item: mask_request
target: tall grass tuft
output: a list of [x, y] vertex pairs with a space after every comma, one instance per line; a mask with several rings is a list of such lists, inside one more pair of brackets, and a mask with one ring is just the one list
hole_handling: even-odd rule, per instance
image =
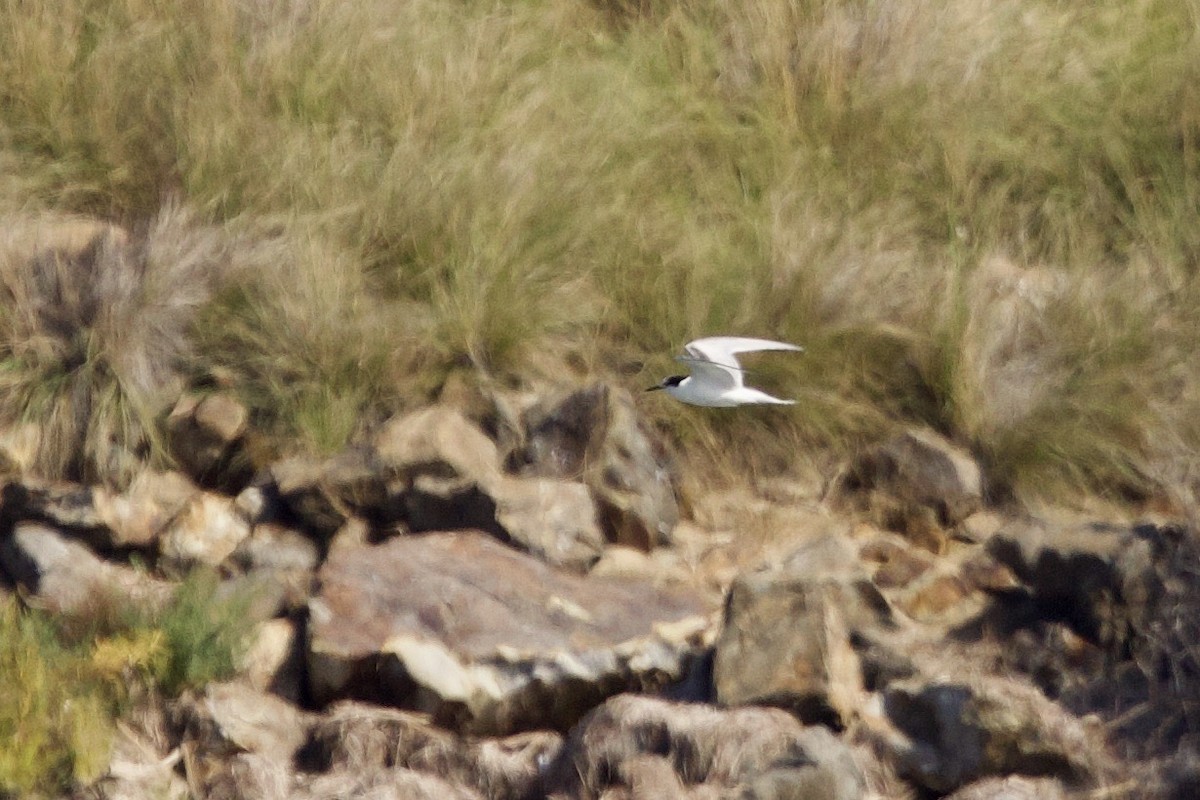
[[191, 350], [189, 324], [231, 269], [232, 257], [227, 238], [198, 224], [179, 206], [166, 206], [144, 229], [128, 234], [119, 228], [102, 227], [90, 233], [85, 223], [44, 219], [10, 220], [0, 260], [0, 422], [36, 421], [42, 427], [37, 467], [45, 475], [80, 480], [121, 482], [131, 477], [142, 457], [158, 452], [157, 417], [180, 390], [184, 363]]

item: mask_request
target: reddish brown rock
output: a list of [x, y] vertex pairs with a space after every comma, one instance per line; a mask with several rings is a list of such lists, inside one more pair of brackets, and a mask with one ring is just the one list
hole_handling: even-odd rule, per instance
[[866, 633], [893, 623], [889, 605], [865, 573], [848, 543], [831, 535], [798, 549], [781, 567], [743, 574], [733, 582], [726, 605], [723, 629], [717, 643], [714, 664], [714, 682], [718, 701], [730, 705], [773, 705], [789, 709], [807, 721], [842, 726], [853, 716], [863, 688], [861, 665], [850, 638], [852, 632]]
[[704, 602], [690, 592], [664, 590], [636, 582], [585, 578], [557, 571], [480, 533], [463, 532], [392, 538], [379, 545], [335, 547], [320, 572], [321, 593], [311, 602], [309, 677], [314, 696], [321, 702], [352, 695], [428, 712], [441, 724], [470, 732], [505, 732], [540, 727], [565, 728], [605, 697], [629, 688], [645, 688], [681, 680], [701, 655], [711, 619]]

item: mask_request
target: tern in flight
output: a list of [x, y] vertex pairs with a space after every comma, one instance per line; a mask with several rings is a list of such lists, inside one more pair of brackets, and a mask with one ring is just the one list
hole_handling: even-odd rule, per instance
[[751, 404], [793, 405], [796, 401], [777, 398], [758, 390], [744, 385], [744, 371], [737, 358], [738, 353], [766, 351], [803, 351], [802, 347], [787, 343], [755, 338], [718, 336], [698, 339], [687, 344], [678, 360], [689, 365], [692, 374], [667, 377], [659, 384], [646, 391], [663, 390], [676, 399], [692, 405], [711, 407], [732, 407]]

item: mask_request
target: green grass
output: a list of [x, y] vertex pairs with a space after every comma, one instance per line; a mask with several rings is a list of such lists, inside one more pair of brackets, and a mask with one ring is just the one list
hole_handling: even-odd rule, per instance
[[[289, 448], [329, 452], [388, 414], [428, 400], [448, 373], [467, 367], [483, 380], [522, 384], [565, 371], [577, 380], [598, 376], [640, 388], [674, 368], [668, 355], [690, 337], [722, 332], [801, 341], [809, 352], [767, 376], [802, 402], [792, 413], [724, 416], [647, 401], [644, 412], [688, 451], [726, 462], [734, 440], [749, 446], [731, 458], [782, 468], [811, 447], [843, 450], [905, 424], [931, 424], [973, 448], [1001, 489], [1060, 493], [1081, 488], [1130, 498], [1190, 482], [1199, 435], [1200, 369], [1189, 355], [1200, 335], [1200, 166], [1200, 12], [1194, 2], [1145, 0], [1073, 6], [1042, 0], [871, 3], [762, 0], [736, 4], [391, 0], [236, 3], [228, 1], [0, 2], [0, 209], [46, 209], [98, 215], [138, 229], [175, 195], [197, 214], [183, 229], [215, 231], [255, 253], [173, 332], [174, 350], [152, 354], [162, 374], [194, 376], [214, 367], [232, 370], [258, 424]], [[0, 332], [0, 375], [30, 389], [4, 415], [76, 408], [64, 397], [93, 396], [113, 410], [103, 440], [145, 440], [160, 409], [131, 387], [105, 349], [88, 352], [83, 370], [58, 354], [31, 363], [28, 331], [7, 324]], [[78, 441], [78, 426], [61, 425], [50, 440]]]
[[129, 706], [136, 691], [148, 689], [170, 695], [230, 676], [249, 630], [245, 615], [246, 597], [217, 598], [215, 576], [197, 572], [184, 581], [165, 610], [154, 614], [118, 601], [98, 603], [85, 614], [61, 616], [23, 609], [11, 598], [0, 605], [0, 707], [0, 795], [27, 797], [55, 796], [73, 786], [92, 782], [107, 769], [114, 723]]

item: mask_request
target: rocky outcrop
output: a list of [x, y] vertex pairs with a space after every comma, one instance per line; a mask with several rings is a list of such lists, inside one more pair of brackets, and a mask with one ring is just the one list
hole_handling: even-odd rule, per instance
[[868, 631], [891, 623], [890, 607], [858, 562], [851, 547], [840, 539], [828, 536], [799, 549], [780, 567], [747, 574], [735, 580], [728, 594], [722, 631], [715, 650], [714, 679], [717, 700], [726, 705], [764, 704], [787, 708], [804, 720], [841, 727], [851, 720], [864, 686], [861, 665], [850, 638], [853, 631]]
[[983, 506], [983, 482], [979, 466], [967, 453], [932, 431], [924, 429], [913, 429], [866, 451], [848, 465], [833, 483], [831, 499], [838, 505], [867, 513], [881, 526], [901, 533], [933, 552], [942, 552], [945, 547], [945, 530], [954, 528]]
[[[449, 407], [436, 406], [392, 419], [369, 440], [326, 459], [291, 459], [266, 465], [246, 486], [198, 485], [180, 472], [144, 472], [121, 491], [10, 476], [0, 495], [0, 592], [4, 600], [63, 614], [103, 614], [121, 604], [162, 605], [180, 574], [198, 567], [221, 578], [216, 597], [246, 597], [247, 649], [236, 654], [237, 678], [169, 700], [158, 726], [123, 725], [97, 796], [497, 798], [807, 798], [947, 796], [972, 800], [1100, 794], [1114, 799], [1192, 797], [1198, 761], [1186, 742], [1200, 673], [1200, 544], [1186, 525], [1104, 525], [1036, 519], [997, 507], [972, 513], [980, 498], [962, 454], [922, 433], [899, 438], [843, 472], [828, 496], [780, 478], [701, 498], [678, 526], [671, 467], [622, 391], [597, 387], [505, 410], [499, 440]], [[210, 453], [187, 468], [197, 481], [253, 435], [240, 423], [212, 433]], [[179, 412], [196, 437], [205, 417], [199, 402]]]
[[320, 702], [351, 695], [427, 712], [440, 724], [463, 731], [501, 733], [537, 727], [566, 728], [606, 696], [629, 689], [654, 687], [682, 679], [702, 653], [709, 621], [705, 604], [693, 594], [652, 588], [642, 584], [580, 577], [559, 572], [476, 531], [395, 538], [376, 546], [335, 548], [320, 571], [321, 591], [311, 604], [309, 673], [312, 692]]
[[573, 393], [560, 400], [535, 405], [524, 414], [525, 442], [509, 459], [517, 474], [583, 481], [592, 492], [606, 536], [610, 542], [646, 550], [667, 542], [679, 517], [672, 471], [663, 452], [639, 425], [636, 411], [629, 393], [601, 383]]
[[890, 684], [883, 695], [885, 713], [901, 735], [887, 741], [900, 772], [921, 787], [938, 792], [950, 792], [984, 776], [1012, 774], [1057, 777], [1076, 784], [1090, 779], [1098, 766], [1090, 761], [1095, 751], [1082, 724], [1027, 683], [1009, 679], [977, 677], [929, 679], [919, 677]]

